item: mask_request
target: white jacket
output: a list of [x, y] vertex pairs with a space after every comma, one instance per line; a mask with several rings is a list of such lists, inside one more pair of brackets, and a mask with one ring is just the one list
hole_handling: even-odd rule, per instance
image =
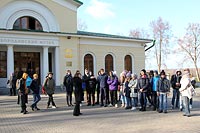
[[191, 83], [190, 79], [188, 75], [184, 75], [181, 80], [180, 82], [181, 86], [181, 88], [179, 90], [182, 96], [187, 96], [190, 100], [192, 97], [192, 95], [189, 89], [189, 87], [191, 84]]

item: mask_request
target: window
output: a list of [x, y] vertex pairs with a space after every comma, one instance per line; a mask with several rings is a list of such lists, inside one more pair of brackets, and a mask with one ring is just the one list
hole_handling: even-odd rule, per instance
[[1, 51], [0, 52], [0, 78], [6, 78], [7, 76], [7, 52]]
[[93, 56], [90, 54], [86, 54], [84, 57], [84, 71], [87, 67], [87, 69], [93, 73], [94, 73], [94, 69]]
[[42, 31], [43, 29], [39, 21], [36, 19], [32, 17], [24, 16], [26, 17], [22, 17], [16, 20], [13, 26], [13, 29], [22, 29], [35, 30]]
[[124, 61], [125, 70], [133, 72], [132, 71], [132, 59], [130, 55], [126, 55]]
[[110, 72], [108, 71], [113, 71], [113, 56], [111, 54], [107, 54], [109, 55], [106, 55], [105, 60], [105, 72], [108, 73]]

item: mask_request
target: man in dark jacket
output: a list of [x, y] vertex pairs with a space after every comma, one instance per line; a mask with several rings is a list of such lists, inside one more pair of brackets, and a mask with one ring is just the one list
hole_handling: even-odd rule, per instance
[[138, 82], [137, 87], [139, 92], [139, 96], [141, 107], [140, 111], [146, 111], [147, 98], [146, 100], [147, 93], [149, 86], [149, 80], [146, 74], [146, 70], [144, 69], [142, 69], [140, 73], [141, 75], [141, 76], [138, 80]]
[[40, 89], [38, 80], [38, 76], [39, 75], [35, 74], [33, 75], [33, 79], [31, 83], [30, 88], [32, 90], [33, 94], [33, 105], [32, 103], [31, 107], [34, 112], [34, 109], [39, 110], [41, 110], [37, 107], [37, 103], [41, 100], [40, 93]]
[[169, 95], [170, 89], [170, 82], [166, 77], [164, 70], [162, 70], [160, 74], [160, 78], [157, 82], [157, 94], [159, 97], [159, 113], [163, 113], [161, 112], [167, 113], [167, 96]]
[[73, 85], [72, 77], [71, 72], [70, 70], [67, 70], [66, 77], [65, 75], [63, 83], [66, 89], [66, 96], [67, 106], [73, 106], [72, 103], [72, 99]]
[[[174, 109], [174, 105], [177, 109], [179, 106], [180, 92], [179, 93], [180, 86], [181, 88], [180, 81], [182, 77], [181, 74], [182, 74], [180, 70], [178, 70], [177, 69], [176, 74], [172, 75], [171, 80], [171, 85], [173, 89], [173, 94], [172, 101], [171, 105], [172, 103], [172, 109]], [[176, 99], [176, 103], [175, 105], [175, 101]]]
[[[98, 78], [98, 79], [100, 83], [100, 87], [101, 101], [101, 105], [99, 106], [103, 106], [106, 107], [108, 103], [108, 100], [107, 97], [108, 99], [107, 94], [108, 96], [107, 89], [106, 91], [108, 84], [107, 86], [107, 81], [108, 77], [104, 71], [104, 69], [101, 69], [100, 72], [101, 74]], [[105, 99], [105, 103], [104, 101]]]

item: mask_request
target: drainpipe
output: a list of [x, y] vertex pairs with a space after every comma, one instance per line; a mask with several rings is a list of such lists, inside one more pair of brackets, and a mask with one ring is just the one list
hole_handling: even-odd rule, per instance
[[156, 40], [153, 40], [153, 44], [149, 47], [146, 49], [145, 48], [145, 52], [153, 47], [154, 47]]

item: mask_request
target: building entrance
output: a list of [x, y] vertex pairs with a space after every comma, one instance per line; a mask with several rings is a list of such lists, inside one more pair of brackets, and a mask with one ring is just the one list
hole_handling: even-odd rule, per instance
[[32, 78], [33, 74], [36, 73], [37, 73], [39, 78], [40, 78], [40, 53], [38, 52], [14, 52], [14, 68], [16, 75], [17, 73], [18, 78], [22, 75], [20, 74], [24, 72], [28, 73], [31, 78]]

